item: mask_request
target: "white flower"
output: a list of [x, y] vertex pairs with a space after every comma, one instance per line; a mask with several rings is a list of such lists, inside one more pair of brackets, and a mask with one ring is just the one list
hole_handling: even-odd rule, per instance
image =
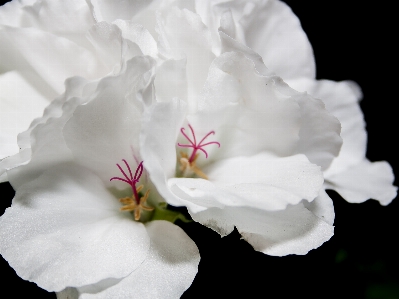
[[266, 66], [280, 76], [292, 87], [299, 91], [306, 91], [311, 95], [323, 101], [327, 108], [340, 122], [342, 127], [341, 136], [344, 142], [339, 155], [328, 168], [324, 169], [325, 189], [334, 189], [344, 197], [348, 202], [357, 203], [363, 202], [371, 198], [378, 200], [383, 205], [387, 205], [396, 197], [397, 187], [393, 186], [394, 176], [391, 166], [385, 161], [371, 163], [365, 156], [367, 141], [367, 136], [364, 119], [358, 102], [362, 97], [361, 91], [358, 85], [351, 81], [336, 82], [327, 80], [315, 80], [315, 64], [312, 48], [296, 17], [287, 6], [278, 1], [235, 1], [227, 2], [215, 0], [204, 2], [201, 6], [200, 13], [204, 21], [212, 29], [214, 40], [217, 40], [216, 31], [220, 19], [220, 38], [223, 46], [228, 49], [240, 49], [257, 60], [263, 60]]
[[122, 64], [120, 73], [116, 76], [108, 76], [98, 81], [88, 81], [77, 77], [68, 81], [66, 93], [51, 103], [43, 116], [28, 134], [32, 141], [31, 154], [25, 163], [8, 171], [8, 176], [16, 191], [16, 195], [11, 206], [0, 219], [0, 251], [2, 255], [22, 278], [32, 281], [48, 291], [58, 292], [58, 298], [130, 298], [134, 296], [141, 298], [178, 298], [191, 284], [197, 272], [199, 254], [196, 245], [178, 226], [162, 220], [150, 221], [144, 211], [155, 209], [161, 199], [149, 180], [137, 149], [143, 108], [143, 98], [151, 97], [154, 63], [153, 58], [136, 56]]
[[[59, 83], [72, 74], [92, 79], [133, 69], [142, 75], [141, 85], [126, 90], [129, 79], [119, 86], [123, 95], [137, 94], [145, 111], [143, 124], [140, 114], [106, 101], [89, 101], [88, 95], [104, 92], [108, 98], [114, 98], [115, 88], [112, 77], [88, 84], [80, 78], [67, 80], [67, 94], [52, 102], [41, 119], [36, 120], [19, 139], [20, 153], [0, 162], [0, 176], [6, 180], [4, 170], [17, 190], [37, 176], [45, 176], [54, 165], [73, 162], [92, 170], [108, 189], [119, 182], [106, 180], [120, 175], [111, 171], [109, 165], [134, 153], [142, 158], [149, 175], [157, 190], [171, 205], [187, 206], [194, 219], [226, 235], [236, 226], [244, 238], [258, 250], [272, 255], [303, 254], [319, 246], [333, 235], [334, 205], [323, 189], [332, 186], [350, 200], [359, 202], [373, 196], [386, 205], [397, 192], [392, 185], [392, 171], [386, 163], [369, 164], [364, 155], [364, 129], [353, 91], [343, 93], [350, 96], [346, 104], [357, 113], [356, 134], [346, 123], [344, 129], [357, 135], [360, 127], [360, 142], [352, 148], [350, 139], [338, 157], [341, 144], [339, 122], [326, 111], [322, 102], [288, 87], [272, 70], [297, 89], [325, 99], [329, 109], [345, 123], [352, 113], [341, 115], [328, 100], [341, 97], [335, 83], [326, 83], [320, 90], [315, 80], [315, 66], [311, 47], [297, 19], [284, 3], [276, 0], [232, 1], [213, 0], [153, 1], [78, 0], [69, 6], [48, 1], [20, 4], [10, 4], [7, 9], [19, 18], [9, 19], [4, 17], [2, 33], [13, 48], [24, 49], [9, 33], [26, 34], [38, 44], [43, 39], [31, 34], [32, 19], [34, 28], [57, 37], [51, 47], [71, 42], [71, 53], [56, 52], [69, 58], [72, 51], [78, 61], [59, 66], [60, 57], [43, 61], [35, 58], [44, 56], [43, 51], [31, 51], [20, 56], [4, 52], [11, 57], [27, 57], [28, 73], [21, 78], [19, 70], [6, 73], [14, 81], [40, 74], [30, 91], [46, 84], [45, 92], [52, 87], [55, 94], [62, 92]], [[374, 184], [362, 192], [348, 192], [348, 178], [365, 168], [373, 175], [363, 177]], [[84, 20], [78, 29], [63, 25], [52, 27], [46, 26], [65, 9], [66, 15], [78, 18], [74, 25]], [[55, 65], [66, 72], [60, 75], [50, 68]], [[352, 152], [356, 158], [347, 163], [346, 152]], [[152, 56], [156, 62], [148, 58], [129, 58], [142, 54]], [[133, 126], [128, 121], [132, 116], [140, 122]], [[132, 180], [126, 172], [126, 181], [133, 186]], [[137, 219], [141, 210], [133, 207]], [[354, 190], [358, 187], [356, 181], [349, 186]], [[348, 90], [348, 82], [339, 85]], [[148, 64], [157, 64], [149, 71]], [[329, 180], [323, 186], [323, 176]], [[154, 71], [155, 81], [149, 80]], [[369, 171], [375, 168], [382, 173]], [[10, 70], [18, 69], [11, 64]]]
[[[256, 70], [252, 61], [240, 53], [224, 53], [214, 60], [209, 70], [208, 78], [197, 101], [197, 109], [192, 109], [180, 99], [154, 104], [146, 114], [141, 137], [141, 152], [151, 179], [162, 196], [172, 205], [187, 206], [193, 219], [217, 231], [222, 235], [227, 235], [236, 227], [243, 237], [257, 250], [273, 255], [304, 254], [320, 245], [332, 236], [334, 212], [331, 200], [327, 197], [317, 197], [324, 180], [319, 165], [327, 165], [338, 152], [341, 144], [338, 121], [325, 110], [321, 102], [291, 89], [277, 77], [261, 75]], [[188, 147], [188, 151], [178, 154], [181, 150]]]

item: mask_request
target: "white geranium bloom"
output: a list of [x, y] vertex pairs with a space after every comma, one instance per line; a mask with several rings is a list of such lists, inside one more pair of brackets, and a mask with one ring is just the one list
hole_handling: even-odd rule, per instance
[[327, 80], [315, 80], [315, 64], [311, 46], [297, 19], [287, 6], [278, 1], [216, 1], [204, 1], [201, 6], [200, 13], [207, 24], [215, 29], [211, 32], [216, 33], [219, 18], [222, 44], [226, 40], [237, 48], [248, 47], [253, 50], [245, 49], [253, 55], [259, 53], [268, 68], [274, 71], [280, 76], [292, 87], [300, 91], [306, 91], [313, 96], [322, 100], [330, 112], [340, 120], [342, 128], [343, 145], [339, 155], [334, 160], [330, 167], [324, 171], [325, 189], [335, 189], [347, 202], [358, 203], [363, 202], [371, 198], [377, 200], [383, 205], [387, 205], [396, 197], [397, 187], [393, 186], [394, 176], [391, 166], [386, 161], [370, 162], [366, 157], [367, 134], [365, 128], [365, 124], [359, 103], [362, 96], [359, 86], [351, 81], [336, 82]]
[[[151, 96], [153, 73], [155, 62], [150, 57], [136, 56], [122, 64], [120, 73], [116, 76], [108, 76], [98, 81], [88, 82], [80, 77], [68, 80], [66, 93], [52, 102], [43, 116], [29, 132], [29, 138], [33, 141], [28, 158], [23, 164], [8, 171], [10, 182], [16, 190], [16, 195], [11, 206], [0, 219], [0, 253], [23, 279], [32, 281], [48, 291], [60, 292], [58, 298], [130, 298], [134, 295], [143, 298], [178, 298], [191, 284], [197, 272], [199, 254], [195, 243], [178, 227], [166, 221], [156, 220], [147, 222], [149, 215], [145, 215], [145, 210], [153, 210], [161, 199], [147, 177], [145, 165], [137, 151], [144, 99]], [[14, 157], [22, 161], [26, 157], [22, 155]]]
[[[341, 145], [339, 122], [326, 111], [323, 104], [305, 94], [296, 92], [290, 88], [266, 68], [259, 54], [237, 41], [232, 37], [243, 35], [252, 22], [249, 15], [247, 25], [237, 28], [233, 20], [241, 13], [242, 17], [255, 13], [260, 10], [270, 16], [281, 15], [292, 21], [277, 23], [277, 32], [270, 31], [270, 37], [281, 37], [281, 48], [289, 48], [288, 39], [297, 36], [299, 57], [295, 65], [311, 78], [314, 74], [312, 51], [298, 21], [286, 5], [278, 1], [210, 1], [204, 2], [182, 1], [162, 6], [155, 15], [156, 31], [159, 35], [158, 50], [162, 58], [157, 69], [155, 87], [157, 101], [147, 112], [141, 135], [141, 153], [150, 177], [160, 193], [170, 204], [177, 206], [187, 206], [193, 219], [214, 229], [222, 235], [228, 234], [236, 227], [247, 241], [258, 250], [272, 255], [305, 254], [310, 250], [319, 246], [332, 236], [334, 215], [331, 199], [322, 191], [323, 177], [321, 170], [327, 169], [333, 159], [338, 153]], [[299, 65], [308, 65], [307, 71]]]
[[323, 183], [322, 167], [326, 168], [338, 152], [341, 144], [339, 122], [326, 111], [321, 101], [291, 89], [277, 77], [259, 74], [255, 68], [254, 62], [241, 53], [230, 52], [221, 55], [213, 61], [206, 81], [194, 108], [180, 99], [157, 103], [150, 108], [144, 121], [141, 139], [141, 152], [151, 179], [163, 197], [172, 205], [187, 206], [193, 219], [217, 231], [222, 235], [227, 235], [236, 227], [242, 235], [255, 249], [271, 255], [304, 254], [320, 245], [332, 236], [334, 213], [331, 199], [323, 194], [318, 196]]

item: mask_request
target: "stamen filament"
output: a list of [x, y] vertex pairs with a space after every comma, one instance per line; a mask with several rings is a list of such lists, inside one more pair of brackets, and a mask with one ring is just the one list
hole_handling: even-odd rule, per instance
[[[146, 192], [145, 195], [140, 197], [139, 192], [145, 187], [142, 185], [136, 187], [136, 185], [139, 181], [143, 173], [143, 161], [139, 162], [133, 177], [133, 175], [130, 167], [126, 160], [122, 159], [126, 166], [130, 175], [130, 179], [126, 173], [119, 164], [116, 164], [119, 169], [123, 175], [126, 179], [119, 177], [112, 177], [109, 181], [115, 180], [119, 180], [124, 182], [130, 185], [132, 189], [133, 196], [129, 197], [122, 198], [118, 201], [125, 205], [119, 209], [122, 211], [126, 211], [133, 212], [135, 221], [139, 221], [141, 216], [141, 210], [151, 211], [155, 209], [147, 206], [145, 204], [148, 198], [150, 192], [149, 188]], [[137, 163], [137, 159], [135, 158], [135, 159]]]
[[191, 140], [187, 135], [184, 128], [181, 128], [181, 132], [186, 139], [187, 139], [190, 144], [182, 144], [178, 143], [179, 148], [180, 147], [184, 147], [188, 148], [189, 147], [193, 148], [193, 150], [188, 161], [190, 164], [194, 162], [196, 158], [198, 150], [202, 151], [205, 155], [206, 158], [208, 158], [208, 153], [202, 148], [205, 146], [213, 144], [219, 145], [217, 146], [220, 147], [220, 143], [216, 141], [212, 141], [204, 144], [202, 144], [206, 139], [206, 138], [212, 134], [215, 134], [215, 131], [211, 131], [204, 136], [198, 144], [197, 143], [195, 134], [194, 130], [190, 124], [188, 124], [188, 128], [189, 127], [193, 137], [194, 141]]

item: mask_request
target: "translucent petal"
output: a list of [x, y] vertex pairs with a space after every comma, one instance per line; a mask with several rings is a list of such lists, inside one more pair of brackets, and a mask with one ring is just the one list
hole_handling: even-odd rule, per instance
[[[312, 213], [301, 205], [297, 205], [280, 212], [277, 212], [272, 215], [259, 215], [264, 231], [252, 233], [243, 229], [238, 228], [244, 239], [250, 243], [255, 249], [269, 255], [282, 256], [290, 254], [305, 255], [311, 250], [319, 247], [333, 236], [334, 231], [334, 227], [317, 217]], [[251, 221], [257, 222], [258, 215], [252, 215]]]
[[63, 136], [68, 147], [71, 151], [75, 161], [94, 171], [105, 182], [109, 182], [110, 178], [122, 175], [115, 165], [125, 159], [131, 164], [133, 169], [137, 166], [135, 160], [140, 158], [138, 150], [139, 134], [141, 127], [141, 115], [144, 103], [142, 101], [144, 90], [151, 84], [153, 60], [147, 57], [136, 57], [129, 61], [125, 71], [118, 76], [104, 79], [92, 96], [93, 100], [88, 104], [77, 107], [73, 115], [68, 121], [63, 129]]
[[306, 91], [313, 96], [322, 100], [325, 104], [328, 111], [338, 118], [341, 124], [341, 136], [343, 140], [343, 144], [339, 153], [339, 156], [335, 158], [330, 166], [325, 172], [326, 177], [340, 172], [360, 162], [364, 159], [366, 151], [367, 135], [365, 128], [365, 124], [362, 112], [359, 105], [359, 101], [362, 96], [360, 89], [353, 81], [347, 81], [337, 82], [325, 80], [318, 81], [305, 79], [289, 80], [289, 84], [294, 88], [300, 91]]
[[16, 154], [19, 150], [17, 143], [17, 135], [28, 128], [33, 119], [42, 115], [44, 109], [49, 101], [24, 78], [25, 74], [17, 71], [12, 71], [4, 74], [0, 75], [0, 126], [1, 130], [0, 135], [0, 159]]
[[185, 233], [182, 229], [177, 226], [165, 221], [156, 221], [145, 224], [151, 239], [151, 245], [149, 254], [141, 266], [128, 276], [115, 285], [102, 289], [94, 290], [90, 293], [82, 289], [78, 289], [81, 294], [81, 299], [95, 299], [115, 298], [126, 299], [134, 297], [146, 299], [169, 299], [179, 298], [183, 293], [191, 284], [197, 272], [200, 258], [198, 250], [195, 244]]
[[12, 207], [7, 209], [5, 213], [0, 219], [1, 254], [23, 279], [32, 281], [48, 291], [60, 291], [69, 286], [81, 286], [91, 284], [110, 277], [120, 278], [126, 276], [139, 266], [148, 254], [150, 241], [144, 225], [133, 220], [130, 214], [125, 214], [119, 211], [120, 203], [104, 186], [100, 179], [87, 170], [76, 165], [63, 165], [50, 169], [37, 179], [18, 188]]
[[387, 205], [397, 196], [397, 187], [393, 185], [394, 179], [394, 175], [391, 166], [386, 161], [375, 162], [371, 162], [365, 159], [363, 161], [351, 167], [344, 171], [328, 177], [326, 181], [326, 188], [336, 190], [346, 201], [353, 203], [361, 203], [371, 198], [379, 201], [381, 205]]

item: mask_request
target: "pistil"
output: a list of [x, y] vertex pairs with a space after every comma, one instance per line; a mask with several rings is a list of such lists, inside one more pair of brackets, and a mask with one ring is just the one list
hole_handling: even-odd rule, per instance
[[199, 152], [197, 151], [202, 151], [205, 155], [206, 158], [208, 158], [208, 153], [203, 147], [213, 144], [219, 145], [217, 146], [220, 147], [220, 143], [216, 141], [206, 142], [208, 143], [203, 143], [211, 134], [215, 134], [215, 132], [211, 131], [204, 136], [198, 144], [197, 142], [194, 130], [190, 124], [188, 125], [192, 134], [192, 139], [185, 133], [185, 129], [182, 127], [180, 131], [183, 135], [189, 142], [191, 144], [182, 144], [178, 143], [178, 147], [193, 148], [190, 158], [186, 153], [182, 152], [181, 153], [180, 163], [181, 165], [180, 169], [184, 176], [189, 176], [191, 172], [205, 179], [209, 179], [201, 170], [197, 165], [196, 167], [196, 161], [199, 156]]
[[130, 185], [132, 190], [132, 196], [130, 197], [121, 198], [120, 202], [125, 205], [119, 210], [133, 212], [135, 221], [138, 221], [140, 219], [142, 210], [151, 211], [155, 208], [146, 206], [145, 204], [148, 198], [150, 190], [147, 190], [144, 196], [140, 196], [140, 192], [144, 186], [142, 185], [136, 187], [136, 185], [139, 181], [143, 172], [143, 161], [141, 161], [136, 169], [134, 176], [133, 175], [130, 167], [126, 160], [122, 159], [125, 164], [129, 174], [129, 177], [119, 164], [116, 164], [119, 169], [125, 178], [117, 177], [112, 177], [109, 181], [115, 180], [119, 180], [124, 182]]

